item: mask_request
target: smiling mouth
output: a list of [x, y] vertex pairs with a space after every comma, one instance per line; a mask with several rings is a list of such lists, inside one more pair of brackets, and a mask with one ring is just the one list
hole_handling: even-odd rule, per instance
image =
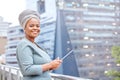
[[38, 34], [38, 32], [33, 32], [33, 34]]

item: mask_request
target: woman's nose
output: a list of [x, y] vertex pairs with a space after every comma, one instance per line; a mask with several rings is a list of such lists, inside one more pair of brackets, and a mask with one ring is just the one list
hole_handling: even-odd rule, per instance
[[36, 26], [32, 27], [35, 29], [38, 29], [38, 27]]

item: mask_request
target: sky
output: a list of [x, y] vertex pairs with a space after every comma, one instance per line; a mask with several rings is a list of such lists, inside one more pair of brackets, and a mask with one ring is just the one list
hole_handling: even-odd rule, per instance
[[26, 7], [25, 2], [27, 0], [0, 0], [0, 16], [4, 17], [3, 18], [3, 21], [6, 22], [12, 23], [11, 26], [14, 26], [19, 25], [18, 18], [19, 13], [23, 11]]

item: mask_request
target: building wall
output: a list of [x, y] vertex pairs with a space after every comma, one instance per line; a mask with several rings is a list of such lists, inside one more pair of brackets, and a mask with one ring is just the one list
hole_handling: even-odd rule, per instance
[[7, 30], [11, 23], [5, 22], [4, 22], [3, 18], [4, 20], [4, 18], [0, 16], [0, 54], [5, 53], [5, 46], [7, 43]]
[[[66, 26], [68, 30], [72, 45], [74, 49], [74, 54], [76, 55], [76, 59], [79, 71], [79, 73], [80, 77], [91, 78], [95, 80], [109, 80], [111, 79], [107, 77], [106, 78], [105, 73], [112, 68], [115, 69], [119, 69], [119, 68], [114, 61], [114, 60], [111, 56], [111, 47], [117, 45], [119, 46], [120, 44], [119, 40], [120, 38], [119, 34], [120, 30], [120, 21], [119, 17], [120, 17], [119, 11], [120, 9], [120, 5], [119, 7], [120, 1], [118, 0], [105, 0], [107, 1], [100, 0], [96, 0], [92, 1], [88, 0], [76, 0], [78, 1], [72, 0], [57, 0], [56, 4], [57, 9], [61, 10], [63, 12], [64, 16], [65, 17], [61, 17], [64, 21]], [[50, 15], [46, 16], [49, 17]], [[50, 8], [45, 8], [48, 9]]]
[[105, 73], [112, 68], [115, 69], [119, 69], [119, 68], [114, 61], [114, 60], [111, 56], [111, 47], [117, 45], [119, 46], [120, 44], [119, 40], [120, 38], [119, 34], [120, 30], [120, 24], [119, 26], [120, 18], [119, 20], [120, 15], [119, 12], [120, 8], [119, 4], [120, 2], [118, 1], [107, 0], [107, 1], [96, 0], [92, 1], [88, 0], [73, 1], [75, 0], [68, 1], [70, 0], [65, 0], [63, 7], [64, 13], [63, 11], [65, 21], [64, 21], [68, 29], [69, 34], [71, 39], [72, 45], [73, 46], [76, 57], [77, 65], [78, 63], [79, 74], [81, 77], [92, 78], [95, 80], [110, 80], [106, 75], [105, 77]]
[[[41, 21], [40, 19], [41, 24], [40, 28], [41, 26], [41, 31], [39, 36], [38, 37], [37, 39], [36, 37], [36, 41], [41, 47], [45, 48], [48, 53], [53, 60], [54, 48], [55, 35], [56, 23], [56, 5], [55, 0], [50, 1], [52, 0], [40, 0], [37, 2], [38, 8], [37, 7], [38, 11], [42, 13], [40, 16], [41, 16]], [[41, 9], [44, 8], [45, 12]], [[43, 5], [41, 7], [40, 4], [41, 4]], [[43, 4], [41, 3], [45, 3]], [[52, 3], [52, 7], [51, 5]], [[40, 11], [41, 10], [43, 11]]]
[[37, 1], [39, 0], [25, 0], [26, 2], [26, 9], [31, 9], [37, 11]]
[[5, 47], [7, 43], [7, 38], [5, 37], [0, 37], [0, 54], [6, 53], [5, 52]]
[[8, 32], [7, 39], [8, 41], [6, 47], [6, 53], [5, 51], [6, 55], [6, 65], [14, 66], [18, 67], [16, 56], [16, 49], [17, 45], [19, 42], [24, 36], [22, 27], [18, 26], [13, 26], [15, 27], [9, 27], [8, 30], [7, 34]]

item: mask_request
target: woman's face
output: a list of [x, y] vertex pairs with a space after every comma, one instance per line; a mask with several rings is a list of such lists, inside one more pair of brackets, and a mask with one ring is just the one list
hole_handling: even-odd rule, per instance
[[29, 21], [27, 22], [24, 30], [25, 32], [26, 37], [30, 39], [34, 39], [39, 35], [40, 31], [40, 23], [37, 19], [33, 18], [29, 19], [31, 20], [27, 20]]

